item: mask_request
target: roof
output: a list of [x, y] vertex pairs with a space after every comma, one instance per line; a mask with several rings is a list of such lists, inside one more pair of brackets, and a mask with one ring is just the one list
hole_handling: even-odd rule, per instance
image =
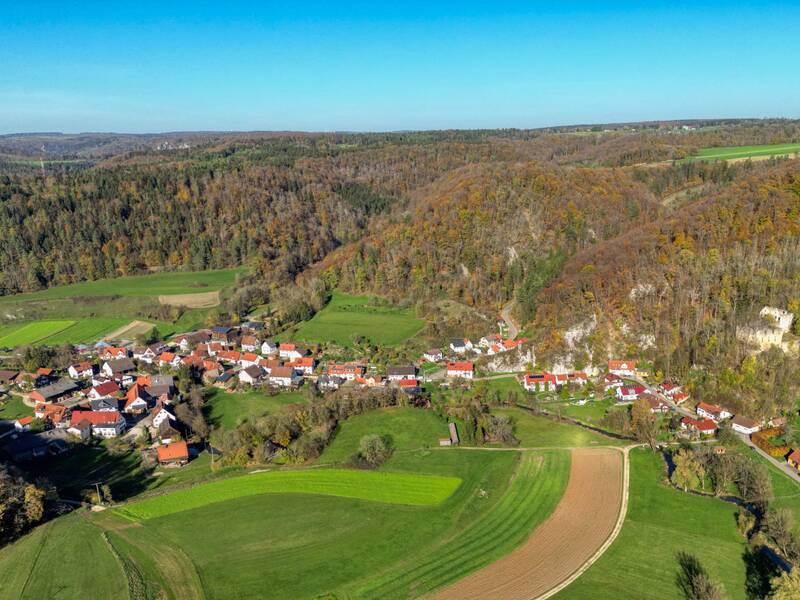
[[461, 361], [451, 361], [447, 363], [447, 371], [473, 371], [474, 367], [473, 362]]
[[416, 368], [412, 365], [403, 365], [399, 366], [391, 366], [387, 368], [387, 376], [404, 376], [408, 375], [412, 376], [416, 375]]
[[232, 327], [222, 326], [217, 326], [212, 328], [212, 332], [214, 333], [221, 334], [227, 334], [234, 330], [233, 329]]
[[127, 371], [131, 371], [135, 370], [135, 366], [132, 360], [127, 357], [110, 360], [105, 363], [110, 367], [113, 373], [122, 373]]
[[139, 384], [135, 384], [126, 392], [126, 402], [124, 408], [128, 409], [127, 408], [133, 404], [140, 398], [147, 403], [147, 393], [142, 386], [137, 385]]
[[12, 370], [0, 370], [0, 381], [10, 381], [14, 379], [18, 376], [19, 372]]
[[723, 409], [719, 406], [704, 402], [699, 402], [695, 410], [703, 410], [710, 413], [719, 414]]
[[282, 343], [278, 346], [280, 350], [291, 351], [296, 349], [296, 345], [293, 343]]
[[260, 378], [262, 374], [261, 368], [254, 365], [252, 365], [242, 370], [242, 372], [247, 374], [250, 377], [254, 379]]
[[176, 354], [172, 352], [165, 352], [167, 351], [163, 352], [159, 355], [159, 361], [166, 362], [172, 362], [175, 358]]
[[256, 336], [250, 335], [246, 335], [241, 338], [241, 344], [244, 345], [249, 345], [254, 346], [258, 344], [258, 340]]
[[456, 347], [465, 346], [466, 344], [464, 339], [452, 339], [450, 343], [451, 346]]
[[750, 429], [758, 427], [759, 425], [756, 421], [747, 417], [743, 415], [736, 415], [731, 421], [733, 425], [738, 425], [744, 428]]
[[73, 411], [70, 420], [72, 426], [83, 421], [87, 421], [93, 426], [114, 425], [119, 421], [121, 417], [118, 411], [115, 410], [111, 411]]
[[404, 387], [412, 388], [420, 386], [418, 380], [414, 379], [408, 379], [406, 380], [401, 380], [399, 383], [399, 387], [403, 388]]
[[241, 355], [241, 360], [251, 362], [257, 362], [260, 358], [260, 356], [256, 354], [252, 353], [245, 353]]
[[187, 443], [184, 441], [179, 442], [175, 442], [168, 444], [161, 445], [157, 447], [157, 456], [159, 461], [166, 461], [173, 460], [188, 459], [189, 456]]
[[119, 388], [117, 384], [112, 381], [108, 381], [95, 386], [94, 386], [93, 390], [102, 396], [112, 395], [119, 392]]
[[271, 369], [270, 378], [290, 378], [294, 376], [294, 369], [290, 367], [281, 366], [283, 367], [275, 367]]
[[796, 450], [795, 450], [788, 455], [787, 459], [790, 460], [796, 464], [800, 464], [800, 449]]
[[63, 378], [53, 383], [33, 390], [40, 395], [45, 400], [46, 400], [60, 396], [75, 390], [78, 388], [77, 384], [71, 379], [67, 378]]
[[21, 425], [27, 425], [33, 422], [34, 418], [33, 416], [27, 416], [16, 419], [18, 420], [15, 421]]
[[42, 367], [37, 369], [36, 374], [42, 376], [49, 376], [53, 374], [54, 373], [54, 369], [46, 367]]
[[608, 360], [608, 370], [630, 370], [635, 369], [636, 365], [636, 360]]

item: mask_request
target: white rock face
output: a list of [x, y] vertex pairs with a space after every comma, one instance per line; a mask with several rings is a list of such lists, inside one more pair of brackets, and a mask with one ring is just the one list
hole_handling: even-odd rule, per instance
[[766, 321], [771, 321], [777, 329], [781, 330], [782, 333], [789, 333], [795, 315], [786, 310], [774, 307], [764, 306], [759, 313], [761, 318]]
[[649, 283], [639, 283], [629, 291], [629, 298], [633, 300], [647, 296], [655, 293], [656, 289], [654, 285]]

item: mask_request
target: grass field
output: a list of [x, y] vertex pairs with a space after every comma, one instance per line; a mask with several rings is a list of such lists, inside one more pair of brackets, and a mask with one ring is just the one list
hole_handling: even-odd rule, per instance
[[[531, 453], [425, 449], [396, 453], [379, 471], [350, 471], [323, 469], [266, 472], [221, 480], [130, 503], [119, 508], [129, 513], [124, 518], [115, 510], [62, 517], [0, 551], [0, 572], [5, 573], [0, 598], [71, 597], [127, 598], [126, 580], [136, 583], [145, 591], [141, 596], [172, 599], [249, 597], [270, 598], [311, 598], [327, 594], [339, 597], [377, 597], [370, 591], [379, 589], [383, 598], [405, 598], [438, 587], [510, 550], [530, 533], [530, 529], [547, 517], [563, 492], [569, 471], [568, 453], [558, 451]], [[49, 546], [69, 555], [58, 560], [50, 554], [47, 562], [35, 559], [44, 539]], [[52, 564], [68, 565], [77, 560], [94, 568], [76, 568], [51, 578]], [[101, 535], [103, 529], [125, 568], [119, 568]]]
[[[97, 317], [93, 318], [72, 320], [37, 320], [7, 325], [0, 327], [0, 347], [7, 347], [12, 348], [23, 345], [32, 344], [45, 344], [55, 346], [66, 343], [76, 344], [93, 342], [102, 338], [107, 334], [130, 322], [129, 318]], [[154, 327], [169, 328], [169, 324], [159, 323], [153, 323]]]
[[26, 344], [34, 343], [64, 331], [77, 323], [71, 320], [54, 320], [52, 321], [36, 321], [24, 323], [17, 323], [0, 328], [0, 347], [7, 347], [11, 348]]
[[44, 300], [66, 298], [100, 296], [151, 296], [198, 293], [219, 290], [234, 284], [237, 275], [245, 270], [243, 268], [193, 272], [170, 272], [105, 279], [53, 287], [41, 291], [4, 297], [0, 297], [0, 305], [7, 302]]
[[600, 445], [618, 445], [626, 443], [568, 423], [560, 423], [545, 417], [537, 416], [518, 408], [499, 408], [491, 410], [493, 414], [510, 416], [515, 422], [515, 434], [523, 447], [578, 447]]
[[686, 159], [686, 162], [743, 159], [757, 157], [782, 156], [800, 153], [800, 143], [792, 143], [788, 144], [759, 145], [747, 146], [719, 147], [706, 148], [700, 149], [696, 155]]
[[308, 402], [303, 393], [298, 391], [283, 391], [275, 395], [270, 395], [265, 392], [255, 390], [239, 392], [229, 392], [215, 388], [210, 388], [207, 393], [208, 417], [210, 423], [215, 426], [221, 426], [227, 429], [231, 429], [241, 422], [251, 417], [256, 417], [275, 412], [281, 408], [291, 404]]
[[373, 343], [388, 346], [396, 345], [410, 338], [422, 329], [424, 323], [415, 317], [410, 309], [399, 309], [379, 304], [375, 299], [365, 296], [352, 296], [336, 292], [328, 305], [310, 320], [301, 324], [294, 330], [284, 336], [300, 341], [320, 343], [331, 342], [347, 347], [351, 345], [353, 336], [361, 336], [368, 339]]
[[159, 496], [132, 503], [117, 510], [121, 513], [135, 520], [151, 519], [245, 496], [272, 493], [295, 493], [345, 497], [391, 504], [422, 506], [439, 504], [452, 494], [462, 481], [458, 478], [429, 475], [332, 469], [261, 472], [208, 483], [164, 496]]
[[438, 438], [448, 436], [447, 423], [431, 411], [413, 408], [389, 408], [369, 412], [349, 418], [341, 423], [332, 442], [324, 452], [319, 462], [327, 464], [344, 462], [357, 452], [360, 440], [364, 435], [375, 434], [390, 436], [395, 451], [405, 451], [438, 445]]
[[12, 420], [12, 421], [25, 416], [33, 416], [33, 409], [24, 404], [21, 396], [15, 395], [7, 396], [5, 400], [0, 400], [0, 419]]
[[628, 513], [622, 531], [610, 548], [584, 575], [554, 598], [562, 600], [677, 600], [683, 597], [675, 583], [678, 570], [676, 554], [683, 550], [697, 557], [715, 580], [723, 583], [730, 600], [744, 600], [746, 567], [743, 557], [746, 542], [737, 530], [735, 518], [736, 507], [717, 499], [694, 496], [677, 491], [663, 484], [664, 463], [661, 457], [645, 450], [633, 450], [631, 454], [631, 482]]

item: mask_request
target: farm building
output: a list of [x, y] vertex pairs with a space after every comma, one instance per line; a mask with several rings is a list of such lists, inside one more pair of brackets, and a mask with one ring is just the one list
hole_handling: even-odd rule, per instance
[[800, 472], [800, 450], [795, 450], [789, 454], [787, 458], [787, 463], [796, 469]]
[[72, 380], [68, 378], [62, 378], [56, 382], [36, 389], [30, 393], [30, 398], [35, 402], [53, 402], [62, 397], [65, 396], [78, 389], [77, 384]]
[[750, 435], [759, 431], [760, 425], [755, 421], [743, 415], [736, 415], [731, 422], [732, 428], [733, 430], [746, 435]]
[[732, 413], [725, 409], [719, 406], [704, 402], [699, 402], [696, 408], [696, 412], [699, 416], [711, 419], [716, 422], [733, 417]]
[[452, 378], [473, 379], [474, 373], [474, 366], [472, 362], [467, 362], [451, 361], [447, 363], [447, 372], [446, 370], [447, 377]]
[[636, 377], [636, 361], [626, 360], [608, 360], [608, 372], [621, 377]]
[[401, 366], [389, 366], [387, 369], [387, 377], [389, 381], [414, 380], [416, 377], [416, 368], [412, 365], [403, 365]]

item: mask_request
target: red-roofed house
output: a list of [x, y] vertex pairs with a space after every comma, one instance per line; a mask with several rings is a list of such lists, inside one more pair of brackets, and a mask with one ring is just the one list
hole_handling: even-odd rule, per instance
[[113, 381], [108, 381], [95, 386], [89, 391], [88, 396], [91, 399], [97, 399], [116, 395], [120, 390], [119, 386]]
[[448, 361], [446, 368], [446, 374], [448, 378], [454, 378], [473, 379], [474, 373], [474, 366], [472, 362], [462, 361]]
[[184, 441], [160, 445], [156, 448], [157, 456], [159, 464], [164, 465], [183, 465], [187, 463], [189, 458], [188, 444]]
[[260, 355], [250, 352], [244, 352], [240, 357], [238, 363], [244, 368], [257, 365], [261, 359]]
[[612, 373], [607, 373], [604, 378], [604, 390], [607, 391], [612, 389], [616, 389], [624, 385], [624, 381], [621, 377], [617, 375]]
[[634, 377], [636, 374], [636, 361], [624, 360], [608, 360], [608, 372], [623, 377]]
[[644, 386], [638, 385], [633, 385], [631, 386], [622, 386], [616, 389], [617, 402], [634, 402], [645, 390]]
[[528, 373], [523, 378], [523, 385], [524, 389], [530, 392], [555, 391], [556, 387], [556, 377], [551, 373]]
[[256, 336], [250, 335], [246, 335], [241, 337], [241, 348], [243, 352], [256, 352], [260, 347], [260, 343]]
[[89, 362], [84, 361], [84, 362], [77, 363], [69, 366], [68, 371], [69, 376], [74, 379], [88, 378], [93, 376], [94, 372], [94, 366]]
[[237, 351], [227, 351], [223, 350], [216, 353], [216, 357], [219, 361], [223, 362], [234, 363], [238, 363], [241, 357], [241, 353]]
[[163, 367], [167, 366], [172, 367], [176, 367], [180, 366], [181, 362], [181, 357], [176, 354], [172, 352], [165, 351], [160, 354], [158, 358], [158, 364]]
[[288, 363], [285, 365], [291, 367], [305, 375], [312, 375], [316, 364], [316, 360], [312, 357], [301, 357]]
[[358, 377], [362, 377], [365, 371], [364, 366], [356, 364], [346, 364], [328, 363], [326, 370], [326, 375], [339, 377], [347, 381], [353, 381]]
[[800, 472], [800, 450], [795, 450], [789, 454], [787, 458], [787, 463], [794, 468]]
[[147, 411], [149, 401], [151, 397], [145, 390], [144, 387], [135, 384], [126, 392], [126, 401], [123, 409], [125, 413], [132, 414], [142, 414]]
[[29, 431], [34, 420], [34, 416], [27, 416], [19, 418], [14, 421], [14, 426], [15, 430], [21, 432], [25, 431]]
[[92, 434], [100, 437], [109, 438], [118, 436], [125, 430], [125, 421], [121, 414], [117, 411], [73, 411], [70, 420], [70, 430], [76, 428], [75, 434], [80, 435], [78, 427], [82, 422], [88, 422], [91, 427]]
[[282, 358], [292, 360], [297, 359], [305, 355], [305, 352], [295, 344], [287, 342], [285, 343], [279, 343], [279, 356]]
[[716, 432], [717, 426], [712, 419], [703, 419], [697, 420], [687, 416], [686, 416], [681, 419], [681, 429], [699, 432], [700, 435], [707, 436], [713, 435]]
[[119, 358], [124, 358], [129, 356], [128, 350], [125, 348], [108, 346], [101, 351], [99, 355], [101, 359], [105, 360], [109, 360]]

